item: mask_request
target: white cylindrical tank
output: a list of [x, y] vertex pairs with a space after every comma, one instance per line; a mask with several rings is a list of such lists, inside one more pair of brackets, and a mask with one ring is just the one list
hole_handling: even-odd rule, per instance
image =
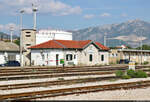
[[73, 33], [59, 30], [39, 30], [36, 34], [36, 44], [38, 44], [51, 40], [72, 40], [72, 34]]

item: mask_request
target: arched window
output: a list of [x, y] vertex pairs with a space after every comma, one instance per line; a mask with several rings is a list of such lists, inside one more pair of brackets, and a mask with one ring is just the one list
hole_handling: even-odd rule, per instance
[[89, 56], [89, 60], [91, 63], [93, 59], [93, 55], [91, 53]]

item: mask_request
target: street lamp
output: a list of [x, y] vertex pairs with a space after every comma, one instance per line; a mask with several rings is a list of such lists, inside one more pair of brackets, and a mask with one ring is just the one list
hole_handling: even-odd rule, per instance
[[24, 12], [24, 10], [20, 10], [20, 63], [21, 67], [23, 67], [23, 63], [22, 52], [22, 31], [23, 27], [22, 22], [22, 16]]
[[141, 66], [142, 64], [142, 44], [143, 46], [142, 39], [143, 34], [142, 36], [143, 30], [141, 28]]
[[13, 34], [14, 28], [11, 24], [10, 29], [10, 34], [11, 40], [10, 38], [12, 44], [13, 40]]

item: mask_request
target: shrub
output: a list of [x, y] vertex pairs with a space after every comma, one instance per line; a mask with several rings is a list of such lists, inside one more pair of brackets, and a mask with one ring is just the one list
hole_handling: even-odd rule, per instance
[[147, 73], [141, 70], [139, 70], [135, 73], [135, 77], [138, 78], [147, 78], [149, 76], [146, 74]]
[[58, 78], [59, 82], [60, 81], [66, 80], [63, 78]]
[[120, 70], [119, 70], [115, 72], [116, 77], [122, 77], [124, 74], [124, 72]]
[[137, 61], [136, 63], [135, 61], [135, 65], [138, 65]]
[[136, 73], [134, 70], [130, 69], [131, 70], [127, 70], [127, 75], [128, 75], [133, 78], [137, 75], [135, 75]]
[[150, 63], [148, 61], [143, 61], [145, 62], [142, 64], [146, 65]]
[[128, 75], [124, 75], [120, 78], [125, 79], [129, 79], [132, 78]]

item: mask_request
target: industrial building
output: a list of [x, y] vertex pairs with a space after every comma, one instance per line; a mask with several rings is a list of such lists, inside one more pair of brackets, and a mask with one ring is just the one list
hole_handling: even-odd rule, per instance
[[53, 66], [62, 66], [61, 60], [64, 60], [64, 64], [68, 66], [69, 65], [77, 65], [81, 66], [90, 65], [108, 65], [109, 63], [109, 56], [108, 50], [110, 49], [103, 45], [98, 42], [96, 42], [89, 40], [80, 41], [70, 40], [49, 40], [49, 41], [29, 47], [30, 50], [31, 48], [31, 65], [38, 66], [38, 65]]
[[60, 30], [53, 30], [41, 29], [43, 30], [39, 30], [36, 34], [36, 44], [38, 44], [51, 40], [72, 40], [72, 33], [70, 32], [68, 32]]

